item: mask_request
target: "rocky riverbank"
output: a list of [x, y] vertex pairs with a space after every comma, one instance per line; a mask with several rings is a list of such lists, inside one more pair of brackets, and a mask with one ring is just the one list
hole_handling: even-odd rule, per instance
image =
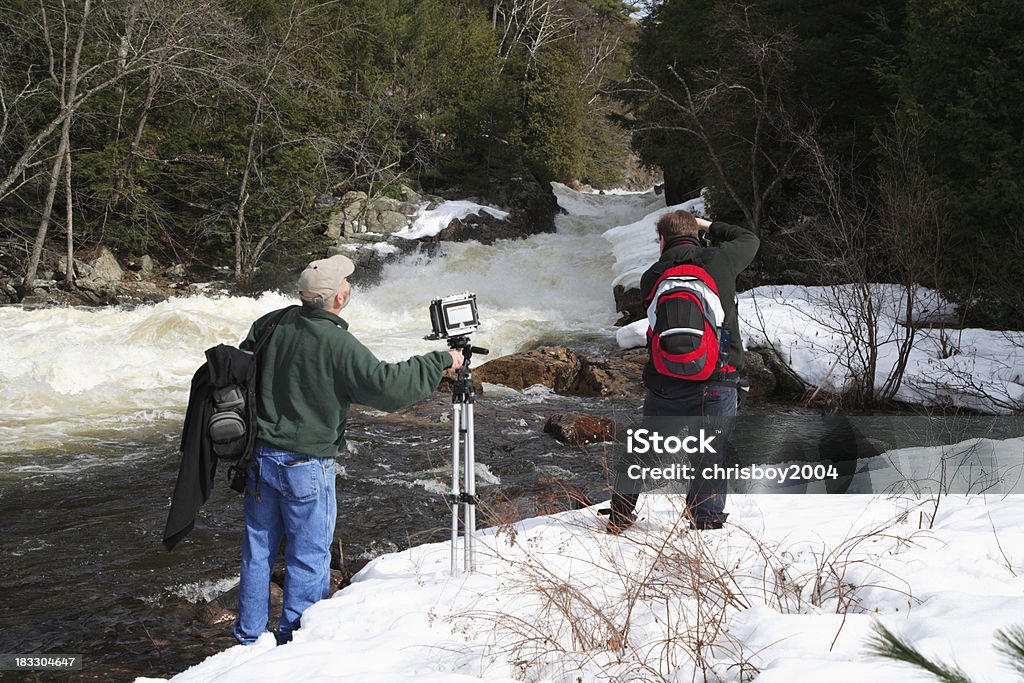
[[[450, 200], [403, 186], [385, 195], [351, 191], [339, 196], [326, 196], [319, 199], [320, 222], [311, 221], [309, 228], [319, 231], [319, 245], [309, 254], [293, 255], [294, 269], [309, 259], [340, 253], [354, 259], [358, 269], [354, 279], [359, 283], [375, 282], [385, 262], [419, 249], [433, 249], [439, 242], [475, 240], [487, 244], [555, 230], [554, 218], [560, 210], [551, 188], [526, 175], [481, 198]], [[119, 254], [104, 246], [80, 250], [73, 261], [73, 286], [69, 286], [67, 258], [55, 252], [45, 252], [39, 271], [28, 292], [23, 285], [24, 246], [11, 240], [0, 242], [0, 304], [20, 304], [31, 307], [54, 306], [136, 305], [161, 301], [171, 297], [204, 293], [234, 293], [240, 291], [231, 268], [198, 256], [188, 261], [155, 254]], [[256, 287], [271, 288], [288, 286], [294, 272], [260, 272], [259, 268], [252, 279]], [[437, 225], [421, 237], [409, 232], [418, 218], [428, 214]], [[451, 188], [451, 196], [464, 197], [458, 188]]]
[[[519, 390], [539, 385], [562, 395], [588, 397], [642, 397], [641, 373], [647, 358], [646, 349], [640, 348], [617, 351], [601, 356], [577, 352], [565, 347], [546, 347], [505, 356], [486, 362], [474, 370], [474, 378], [479, 384], [487, 383], [500, 385]], [[746, 350], [744, 378], [750, 385], [749, 398], [784, 400], [800, 396], [805, 391], [805, 385], [782, 361], [772, 349], [759, 348]]]

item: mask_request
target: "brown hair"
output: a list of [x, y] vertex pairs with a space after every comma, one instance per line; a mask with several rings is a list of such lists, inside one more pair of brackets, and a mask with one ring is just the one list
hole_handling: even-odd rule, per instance
[[690, 236], [697, 237], [700, 230], [695, 218], [692, 214], [684, 211], [673, 211], [662, 216], [657, 223], [656, 228], [659, 235], [668, 241], [676, 237], [685, 236]]

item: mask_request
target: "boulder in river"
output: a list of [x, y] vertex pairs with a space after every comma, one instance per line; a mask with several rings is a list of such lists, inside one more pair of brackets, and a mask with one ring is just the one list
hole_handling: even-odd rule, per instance
[[643, 394], [641, 379], [642, 371], [647, 359], [646, 349], [641, 348], [611, 353], [607, 356], [582, 356], [580, 371], [571, 393], [582, 396], [620, 397], [639, 396]]
[[639, 289], [635, 287], [629, 288], [625, 288], [620, 285], [616, 285], [613, 289], [613, 296], [615, 303], [616, 309], [619, 314], [619, 318], [615, 325], [621, 327], [645, 318], [646, 314], [643, 304], [642, 296]]
[[554, 435], [559, 441], [572, 445], [583, 445], [611, 441], [614, 437], [615, 426], [610, 418], [593, 416], [580, 413], [571, 413], [553, 415], [547, 419], [543, 432]]
[[[239, 598], [239, 585], [221, 594], [200, 608], [198, 618], [203, 625], [210, 626], [220, 626], [233, 623], [237, 618]], [[283, 589], [275, 583], [270, 584], [270, 608], [271, 622], [275, 623], [280, 614], [283, 607]]]
[[571, 393], [580, 372], [581, 360], [577, 354], [565, 347], [546, 347], [534, 350], [497, 358], [485, 363], [473, 371], [474, 378], [482, 382], [497, 384], [520, 390], [536, 385], [541, 385], [552, 389], [557, 393]]

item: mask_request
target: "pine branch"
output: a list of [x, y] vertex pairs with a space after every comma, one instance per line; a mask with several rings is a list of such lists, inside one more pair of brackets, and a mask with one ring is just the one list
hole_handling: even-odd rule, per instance
[[997, 649], [1009, 659], [1010, 666], [1020, 675], [1024, 677], [1024, 628], [1016, 626], [1007, 629], [999, 630], [996, 637], [999, 642]]
[[874, 625], [875, 635], [868, 641], [867, 648], [870, 654], [890, 659], [915, 666], [930, 673], [944, 683], [972, 683], [971, 679], [957, 668], [949, 668], [941, 662], [933, 662], [919, 651], [895, 635], [880, 623], [876, 621]]

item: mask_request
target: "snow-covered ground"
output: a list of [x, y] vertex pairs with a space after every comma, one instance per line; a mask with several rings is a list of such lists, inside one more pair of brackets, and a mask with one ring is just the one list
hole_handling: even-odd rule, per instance
[[950, 496], [938, 500], [875, 496], [732, 496], [730, 524], [718, 532], [688, 532], [680, 526], [680, 501], [672, 495], [642, 496], [639, 523], [622, 536], [608, 536], [593, 509], [563, 513], [479, 532], [477, 574], [450, 576], [448, 543], [425, 545], [378, 558], [355, 578], [353, 585], [308, 610], [293, 643], [277, 648], [269, 635], [251, 647], [232, 647], [172, 679], [179, 682], [354, 681], [365, 683], [400, 681], [701, 681], [746, 681], [798, 683], [805, 681], [892, 683], [928, 679], [908, 667], [866, 655], [865, 644], [876, 619], [929, 655], [956, 664], [981, 682], [1019, 681], [994, 649], [996, 630], [1024, 623], [1024, 497]]

